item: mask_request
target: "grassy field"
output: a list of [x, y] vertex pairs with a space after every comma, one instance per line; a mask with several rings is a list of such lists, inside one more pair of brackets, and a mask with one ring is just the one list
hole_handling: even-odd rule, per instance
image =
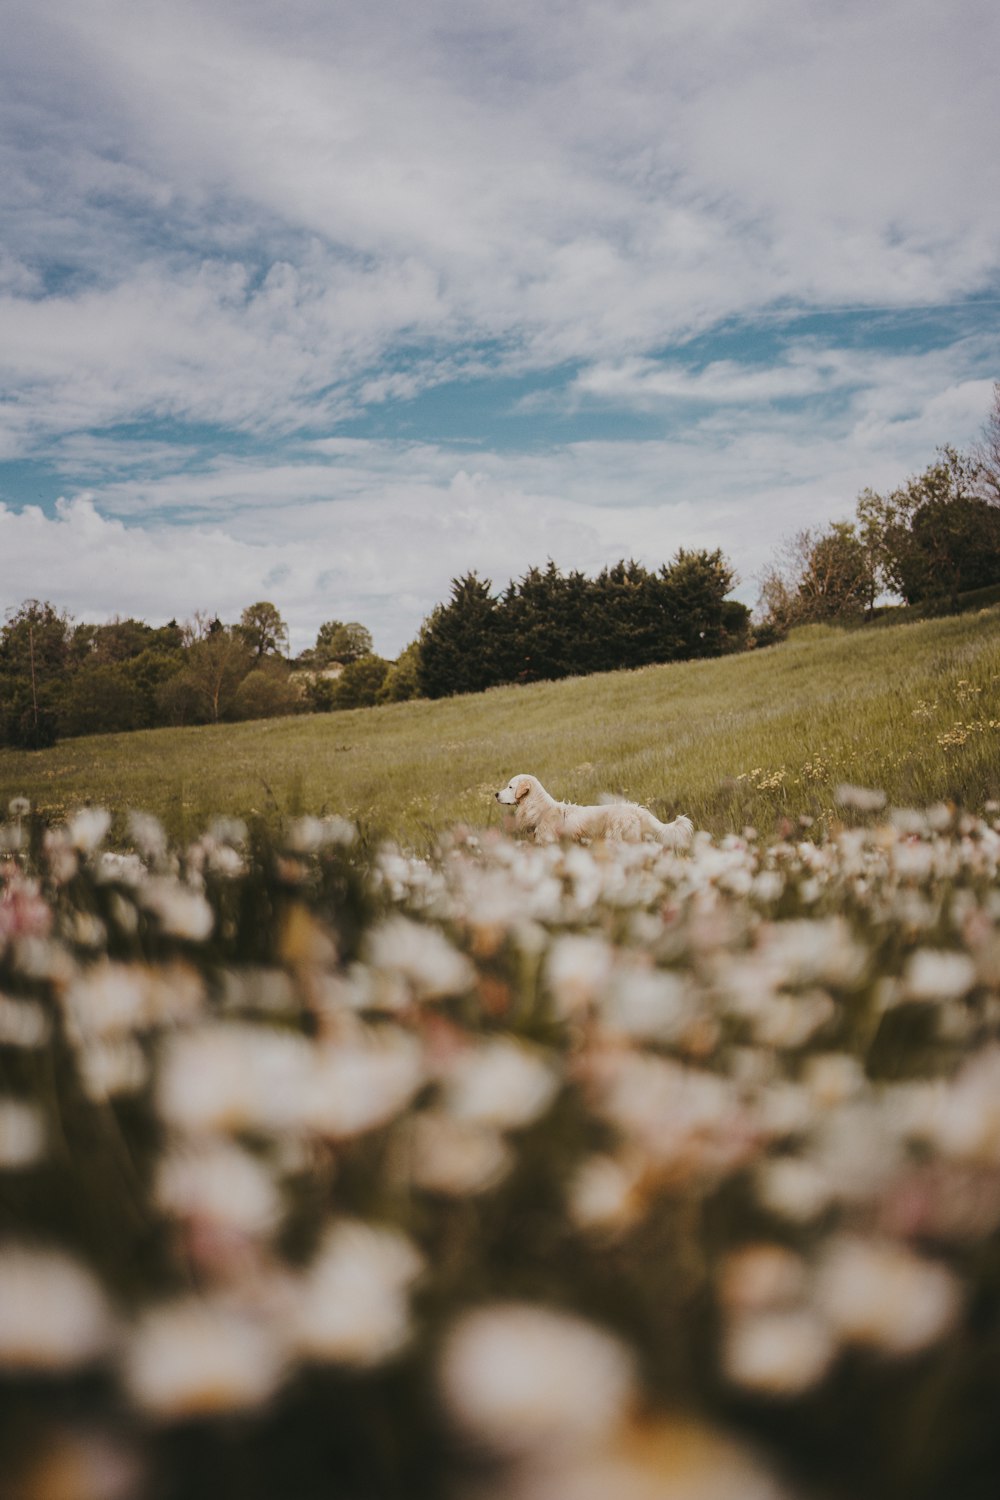
[[183, 838], [217, 813], [335, 811], [357, 818], [363, 827], [419, 847], [437, 830], [457, 820], [486, 825], [499, 817], [490, 793], [516, 772], [532, 771], [563, 799], [589, 801], [607, 791], [644, 801], [665, 816], [684, 811], [716, 834], [754, 824], [769, 831], [784, 816], [832, 817], [835, 787], [842, 781], [881, 788], [896, 804], [925, 804], [945, 797], [975, 808], [1000, 793], [1000, 610], [853, 632], [818, 626], [801, 629], [779, 647], [716, 661], [682, 663], [432, 702], [422, 701], [335, 714], [70, 740], [44, 752], [0, 751], [0, 797], [23, 794], [55, 818], [88, 801], [108, 806], [118, 815], [133, 806], [159, 814], [172, 834]]

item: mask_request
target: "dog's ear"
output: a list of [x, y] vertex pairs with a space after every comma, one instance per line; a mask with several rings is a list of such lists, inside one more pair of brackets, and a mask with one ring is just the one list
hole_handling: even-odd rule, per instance
[[515, 799], [518, 803], [525, 798], [531, 791], [531, 786], [529, 781], [526, 779], [521, 781], [515, 795]]

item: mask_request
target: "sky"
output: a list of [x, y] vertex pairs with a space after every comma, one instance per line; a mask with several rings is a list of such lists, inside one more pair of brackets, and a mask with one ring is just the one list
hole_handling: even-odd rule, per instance
[[2, 0], [0, 67], [0, 609], [43, 598], [85, 621], [131, 614], [157, 623], [203, 610], [234, 622], [246, 605], [267, 598], [281, 609], [298, 652], [326, 619], [361, 620], [383, 655], [395, 656], [459, 575], [473, 568], [500, 588], [536, 563], [594, 572], [624, 555], [656, 567], [684, 547], [722, 548], [748, 604], [783, 538], [851, 515], [861, 489], [889, 490], [927, 467], [942, 443], [968, 448], [985, 422], [1000, 369], [1000, 6], [982, 0], [349, 0]]

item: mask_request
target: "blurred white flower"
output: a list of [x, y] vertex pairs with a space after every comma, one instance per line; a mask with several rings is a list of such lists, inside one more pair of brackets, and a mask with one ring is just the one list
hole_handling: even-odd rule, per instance
[[195, 1143], [176, 1146], [159, 1160], [153, 1187], [153, 1200], [161, 1211], [180, 1219], [216, 1224], [248, 1236], [266, 1236], [277, 1227], [281, 1214], [280, 1196], [272, 1176], [260, 1160], [249, 1152], [225, 1140], [208, 1139]]
[[456, 949], [439, 929], [399, 915], [387, 919], [368, 933], [365, 946], [365, 958], [373, 968], [399, 974], [408, 981], [418, 999], [432, 1000], [466, 993], [475, 982], [475, 970], [467, 957]]
[[784, 1245], [766, 1242], [748, 1244], [726, 1256], [720, 1278], [720, 1298], [727, 1308], [744, 1312], [757, 1311], [801, 1303], [806, 1293], [808, 1282], [806, 1265], [802, 1257]]
[[82, 1264], [61, 1251], [7, 1243], [0, 1246], [0, 1368], [9, 1371], [59, 1372], [89, 1363], [105, 1354], [115, 1329], [107, 1302], [98, 1282]]
[[930, 1131], [931, 1138], [947, 1156], [987, 1163], [1000, 1163], [1000, 1047], [994, 1044], [966, 1061], [943, 1095]]
[[20, 819], [26, 817], [30, 814], [31, 806], [29, 799], [22, 796], [16, 796], [10, 799], [8, 806], [8, 812], [10, 817], [14, 819]]
[[143, 907], [155, 914], [164, 933], [199, 943], [209, 936], [214, 925], [214, 914], [211, 906], [201, 893], [168, 877], [153, 877], [146, 881], [139, 892]]
[[905, 997], [913, 1001], [924, 1002], [956, 1000], [963, 998], [976, 984], [976, 967], [971, 957], [961, 952], [927, 948], [921, 948], [910, 954], [903, 972], [902, 984]]
[[441, 1355], [440, 1384], [450, 1418], [474, 1441], [497, 1454], [552, 1456], [596, 1448], [609, 1439], [624, 1419], [637, 1391], [634, 1362], [630, 1351], [613, 1335], [578, 1317], [539, 1305], [512, 1302], [491, 1304], [463, 1316], [448, 1336]]
[[849, 1099], [856, 1097], [865, 1090], [866, 1080], [862, 1063], [851, 1054], [843, 1052], [833, 1053], [817, 1053], [807, 1059], [802, 1072], [802, 1080], [810, 1095], [814, 1104], [826, 1109], [834, 1108]]
[[321, 818], [306, 816], [296, 819], [289, 825], [286, 836], [286, 845], [292, 852], [308, 854], [329, 846], [350, 846], [357, 840], [357, 829], [354, 823], [336, 814]]
[[49, 1018], [40, 1002], [8, 996], [0, 993], [0, 1045], [31, 1049], [42, 1047], [47, 1043], [50, 1032]]
[[217, 1023], [167, 1038], [161, 1056], [157, 1084], [157, 1104], [166, 1123], [191, 1133], [253, 1129], [280, 1131], [298, 1126], [310, 1094], [313, 1075], [312, 1044], [301, 1034], [243, 1023]]
[[74, 814], [67, 825], [68, 836], [73, 847], [81, 853], [86, 854], [93, 852], [106, 836], [111, 822], [111, 814], [106, 808], [82, 808]]
[[423, 1259], [409, 1240], [396, 1230], [344, 1219], [328, 1228], [312, 1261], [294, 1289], [293, 1320], [295, 1348], [302, 1357], [364, 1368], [375, 1366], [397, 1354], [410, 1338], [409, 1288], [423, 1268]]
[[139, 1044], [132, 1038], [114, 1038], [107, 1040], [96, 1039], [82, 1044], [77, 1050], [77, 1062], [81, 1082], [85, 1092], [92, 1101], [99, 1102], [121, 1094], [136, 1093], [145, 1086], [149, 1070], [145, 1055]]
[[638, 1191], [641, 1173], [638, 1163], [612, 1155], [600, 1154], [588, 1157], [581, 1163], [569, 1184], [567, 1202], [569, 1215], [574, 1224], [582, 1230], [610, 1230], [628, 1227], [641, 1212], [642, 1204]]
[[21, 1169], [35, 1165], [44, 1156], [47, 1136], [44, 1113], [35, 1103], [9, 1097], [0, 1097], [0, 1169]]
[[79, 971], [63, 996], [67, 1027], [72, 1040], [83, 1041], [93, 1037], [104, 1038], [121, 1037], [144, 1029], [150, 1021], [146, 970], [139, 966], [105, 960]]
[[837, 1353], [835, 1340], [821, 1318], [807, 1306], [792, 1306], [737, 1314], [726, 1326], [722, 1348], [722, 1367], [728, 1381], [754, 1392], [775, 1398], [792, 1398], [814, 1387], [825, 1377]]
[[448, 1068], [445, 1077], [444, 1108], [457, 1119], [492, 1126], [505, 1130], [528, 1126], [547, 1110], [557, 1092], [559, 1080], [549, 1063], [535, 1051], [514, 1039], [498, 1037], [459, 1052]]
[[959, 1282], [945, 1266], [916, 1255], [900, 1245], [845, 1234], [828, 1241], [816, 1272], [815, 1295], [816, 1305], [840, 1337], [848, 1342], [868, 1346], [888, 1355], [903, 1356], [915, 1353], [945, 1336], [956, 1323], [963, 1302]]
[[556, 938], [550, 948], [546, 962], [546, 980], [559, 1015], [569, 1017], [592, 1004], [600, 997], [609, 979], [613, 961], [613, 949], [598, 935], [564, 934]]
[[122, 1374], [128, 1396], [150, 1417], [167, 1422], [241, 1412], [258, 1408], [272, 1396], [287, 1370], [284, 1345], [271, 1327], [220, 1302], [191, 1298], [161, 1305], [145, 1314], [128, 1335], [122, 1359]]
[[764, 1207], [792, 1222], [807, 1223], [815, 1219], [828, 1207], [833, 1197], [833, 1190], [827, 1175], [812, 1158], [793, 1155], [784, 1155], [763, 1160], [757, 1168], [756, 1177], [757, 1197]]
[[167, 851], [167, 838], [163, 826], [155, 816], [141, 811], [134, 810], [129, 812], [127, 820], [128, 835], [143, 858], [151, 863], [158, 864], [165, 859]]
[[675, 972], [651, 968], [640, 963], [618, 964], [612, 974], [601, 1007], [602, 1017], [610, 1028], [641, 1040], [668, 1042], [675, 1040], [690, 1023], [696, 1012], [696, 1006], [687, 980]]
[[485, 1192], [499, 1183], [513, 1165], [513, 1156], [498, 1130], [472, 1122], [460, 1121], [444, 1111], [427, 1111], [419, 1112], [412, 1121], [410, 1171], [414, 1185], [427, 1191], [457, 1197]]
[[880, 811], [885, 807], [887, 800], [885, 792], [877, 789], [851, 785], [847, 783], [841, 783], [836, 787], [834, 797], [838, 805], [864, 812], [873, 812]]
[[345, 1138], [379, 1127], [395, 1117], [407, 1106], [424, 1081], [424, 1067], [419, 1043], [398, 1027], [383, 1027], [349, 1040], [321, 1044], [314, 1050], [308, 1092], [302, 1099], [301, 1121], [309, 1129], [334, 1139]]

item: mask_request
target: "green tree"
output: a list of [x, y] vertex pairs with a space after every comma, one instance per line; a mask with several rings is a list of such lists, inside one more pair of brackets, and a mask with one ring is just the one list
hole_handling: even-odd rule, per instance
[[371, 633], [361, 622], [344, 622], [333, 620], [320, 625], [313, 657], [317, 666], [325, 666], [337, 663], [345, 665], [355, 662], [372, 653], [373, 643]]
[[420, 654], [421, 650], [419, 641], [413, 641], [403, 650], [395, 662], [391, 664], [379, 691], [377, 701], [381, 703], [405, 701], [420, 697]]
[[0, 634], [0, 735], [6, 743], [28, 748], [39, 748], [53, 743], [56, 737], [58, 700], [65, 681], [69, 657], [70, 626], [68, 617], [58, 612], [50, 603], [29, 598], [17, 610], [8, 612], [6, 624]]
[[859, 531], [874, 558], [882, 584], [908, 602], [956, 606], [959, 593], [1000, 582], [1000, 507], [976, 493], [982, 482], [981, 466], [947, 447], [940, 450], [940, 459], [921, 474], [885, 497], [866, 489], [859, 498], [857, 508]]
[[288, 628], [276, 606], [268, 601], [261, 601], [244, 609], [237, 630], [258, 662], [267, 656], [288, 654]]
[[422, 695], [433, 698], [482, 690], [502, 680], [498, 673], [497, 652], [498, 610], [490, 581], [482, 581], [474, 572], [452, 581], [452, 599], [434, 610], [424, 625], [420, 638], [420, 662], [418, 676]]
[[372, 706], [377, 702], [390, 669], [390, 663], [375, 654], [370, 654], [347, 664], [334, 686], [333, 705], [334, 709], [347, 709]]
[[301, 711], [304, 699], [287, 672], [276, 670], [268, 665], [254, 667], [240, 682], [235, 692], [230, 717], [237, 719], [258, 719], [290, 715]]

